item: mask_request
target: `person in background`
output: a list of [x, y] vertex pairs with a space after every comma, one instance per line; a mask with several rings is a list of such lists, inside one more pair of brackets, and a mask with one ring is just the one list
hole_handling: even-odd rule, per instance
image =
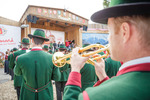
[[57, 47], [56, 41], [54, 41], [53, 45], [54, 49], [54, 53]]
[[6, 51], [5, 60], [4, 68], [4, 72], [7, 74], [9, 74], [9, 65], [8, 58], [9, 54], [8, 56], [8, 51]]
[[68, 49], [68, 52], [66, 53], [70, 53], [72, 50], [73, 49]]
[[[64, 66], [60, 67], [59, 68], [61, 74], [60, 77], [62, 78], [58, 79], [55, 79], [56, 90], [57, 96], [57, 100], [62, 100], [62, 97], [65, 85], [68, 79], [68, 78], [70, 71], [70, 65], [66, 63]], [[59, 52], [63, 52], [61, 53], [65, 54], [66, 48], [64, 44], [60, 44], [59, 51]]]
[[[8, 56], [8, 62], [10, 62], [10, 58], [12, 53], [13, 53], [13, 49], [11, 49]], [[9, 76], [10, 74], [11, 76], [11, 71], [9, 67]], [[9, 64], [7, 65], [9, 66]]]
[[52, 47], [49, 47], [50, 50], [52, 50]]
[[58, 48], [57, 47], [55, 52], [58, 52]]
[[22, 45], [18, 45], [19, 49], [17, 50], [21, 50], [22, 49]]
[[65, 43], [66, 48], [68, 49], [69, 45], [69, 43], [68, 38]]
[[105, 70], [108, 77], [110, 78], [114, 76], [116, 76], [117, 72], [118, 72], [120, 67], [121, 67], [121, 63], [118, 61], [112, 60], [110, 56], [109, 57], [105, 59]]
[[36, 29], [33, 34], [33, 35], [30, 34], [28, 35], [31, 40], [32, 38], [32, 43], [33, 47], [31, 51], [22, 55], [18, 56], [15, 63], [16, 65], [14, 70], [15, 74], [19, 76], [22, 75], [23, 79], [23, 83], [21, 89], [20, 100], [53, 100], [53, 92], [51, 80], [58, 78], [59, 79], [60, 74], [59, 69], [54, 66], [52, 62], [52, 55], [51, 55], [47, 53], [42, 50], [42, 45], [47, 41], [49, 41], [49, 39], [45, 38], [45, 33], [44, 31], [40, 29]]
[[60, 42], [59, 40], [57, 47], [59, 48], [60, 44]]
[[65, 55], [69, 53], [68, 52], [67, 47], [65, 51], [64, 49], [64, 53]]
[[71, 49], [75, 48], [75, 40], [72, 40], [71, 45]]
[[48, 45], [44, 45], [42, 49], [44, 50], [42, 51], [48, 52]]
[[48, 52], [51, 54], [53, 54], [53, 51], [50, 49]]
[[8, 55], [10, 54], [10, 49], [7, 49]]
[[50, 47], [53, 51], [53, 43], [54, 42], [50, 41]]
[[[17, 57], [30, 51], [31, 50], [28, 50], [30, 44], [29, 43], [29, 39], [27, 38], [23, 38], [21, 43], [22, 47], [21, 45], [22, 49], [21, 50], [14, 52], [13, 58], [15, 59], [12, 59], [13, 66], [10, 67], [11, 70], [14, 70], [16, 57]], [[14, 75], [14, 88], [16, 89], [17, 95], [18, 100], [19, 100], [21, 87], [22, 83], [22, 76], [18, 76]]]
[[14, 51], [15, 53], [18, 49], [15, 47], [14, 46], [12, 54], [10, 54], [9, 69], [10, 69], [11, 80], [14, 80], [14, 71], [11, 69], [15, 66], [14, 62], [15, 58], [14, 55]]

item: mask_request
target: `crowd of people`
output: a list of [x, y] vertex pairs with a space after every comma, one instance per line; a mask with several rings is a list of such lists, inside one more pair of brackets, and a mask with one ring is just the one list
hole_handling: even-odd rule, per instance
[[[6, 68], [10, 68], [14, 73], [14, 86], [17, 91], [18, 99], [23, 100], [53, 100], [52, 80], [54, 80], [56, 86], [57, 100], [76, 100], [150, 100], [150, 88], [150, 79], [149, 81], [150, 73], [150, 36], [149, 32], [150, 20], [150, 12], [146, 9], [150, 8], [150, 0], [111, 0], [110, 7], [99, 11], [92, 15], [92, 21], [99, 23], [108, 24], [109, 32], [110, 55], [106, 58], [102, 59], [98, 59], [92, 64], [86, 62], [90, 57], [82, 57], [79, 53], [80, 48], [78, 47], [73, 49], [71, 58], [66, 60], [69, 62], [65, 64], [61, 67], [56, 67], [52, 59], [53, 57], [53, 52], [61, 52], [66, 55], [69, 48], [69, 43], [67, 39], [65, 44], [55, 43], [55, 42], [49, 46], [44, 44], [45, 41], [49, 41], [49, 39], [45, 38], [45, 34], [43, 30], [39, 29], [35, 30], [32, 36], [30, 33], [28, 36], [32, 41], [32, 47], [31, 51], [28, 50], [30, 44], [28, 38], [23, 38], [22, 43], [22, 49], [17, 51], [13, 48], [13, 53], [10, 54], [6, 52], [5, 63]], [[85, 52], [89, 53], [100, 48], [96, 48], [94, 49], [90, 49]], [[104, 52], [100, 53], [95, 56], [100, 56], [106, 53]], [[83, 44], [84, 48], [90, 44]], [[5, 70], [6, 74], [8, 72]]]
[[[9, 54], [9, 51], [6, 51], [5, 63], [5, 67], [4, 69], [5, 73], [7, 73], [11, 72], [16, 74], [11, 74], [12, 78], [13, 81], [14, 79], [14, 88], [16, 89], [18, 100], [19, 100], [19, 98], [22, 100], [27, 100], [32, 98], [33, 100], [37, 98], [49, 98], [53, 99], [53, 97], [52, 84], [53, 84], [52, 79], [55, 83], [57, 96], [57, 100], [62, 100], [64, 90], [66, 82], [67, 82], [69, 74], [71, 71], [71, 67], [70, 63], [67, 63], [61, 67], [56, 67], [52, 60], [53, 54], [55, 54], [55, 52], [61, 52], [65, 55], [71, 52], [74, 47], [70, 48], [67, 43], [71, 44], [75, 44], [73, 40], [72, 43], [67, 40], [66, 40], [65, 44], [56, 44], [54, 41], [53, 46], [52, 46], [44, 44], [44, 41], [48, 41], [49, 40], [44, 37], [39, 38], [38, 33], [45, 35], [44, 31], [40, 29], [38, 29], [33, 33], [36, 35], [30, 35], [29, 34], [29, 38], [27, 38], [23, 38], [21, 43], [20, 48], [13, 48]], [[87, 63], [81, 71], [82, 79], [82, 90], [83, 92], [86, 88], [91, 87], [96, 83], [98, 79], [96, 75], [95, 69], [93, 65], [89, 63]], [[110, 65], [106, 67], [106, 71], [112, 76], [116, 75], [117, 71], [118, 71], [120, 66], [121, 66], [121, 63], [119, 62], [108, 60], [108, 63], [107, 60], [110, 56], [106, 59], [106, 65]], [[112, 69], [111, 70], [111, 65], [113, 65], [110, 63], [113, 63], [119, 67]], [[98, 49], [94, 48], [86, 51], [86, 53], [91, 52]], [[32, 44], [33, 48], [30, 48], [30, 46], [29, 39], [30, 37], [32, 40]], [[83, 45], [83, 48], [90, 45], [89, 43]], [[43, 97], [43, 95], [47, 95], [48, 94], [51, 96], [47, 96]], [[105, 54], [106, 53], [102, 52], [101, 55]], [[67, 60], [70, 61], [69, 57]], [[50, 93], [45, 91], [50, 91]], [[34, 92], [32, 93], [30, 95], [30, 92]], [[37, 95], [37, 91], [38, 93], [40, 95]], [[40, 91], [44, 91], [40, 93]], [[42, 89], [38, 89], [41, 88], [42, 86]]]
[[68, 41], [68, 38], [65, 42], [65, 43], [62, 42], [61, 44], [60, 40], [57, 44], [56, 41], [51, 42], [53, 41], [51, 41], [49, 47], [49, 48], [51, 54], [57, 52], [55, 51], [59, 51], [58, 50], [60, 46], [60, 45], [64, 44], [66, 47], [66, 53], [69, 52], [74, 48], [75, 48], [75, 41], [74, 40], [70, 41]]

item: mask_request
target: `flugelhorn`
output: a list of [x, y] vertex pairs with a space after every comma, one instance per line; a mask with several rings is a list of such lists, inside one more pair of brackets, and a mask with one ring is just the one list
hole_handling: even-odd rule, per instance
[[[109, 55], [109, 51], [108, 48], [109, 50], [109, 45], [105, 46], [98, 44], [93, 44], [86, 47], [82, 48], [77, 52], [80, 53], [81, 53], [81, 56], [84, 57], [88, 57], [95, 54], [105, 51], [106, 51], [106, 54], [99, 57], [98, 57], [91, 59], [91, 58], [87, 60], [87, 62], [93, 65], [94, 65], [94, 60], [97, 60], [98, 59], [107, 57]], [[52, 58], [53, 64], [57, 67], [62, 67], [67, 63], [69, 63], [69, 61], [67, 61], [67, 58], [70, 58], [72, 54], [73, 53], [70, 53], [66, 55], [65, 55], [61, 52], [58, 52], [54, 53], [54, 54]], [[99, 49], [95, 51], [84, 54], [83, 55], [82, 53], [87, 50], [93, 48], [94, 47], [98, 47]]]

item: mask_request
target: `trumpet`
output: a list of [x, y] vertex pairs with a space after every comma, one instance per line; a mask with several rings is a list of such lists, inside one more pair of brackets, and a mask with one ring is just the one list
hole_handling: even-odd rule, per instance
[[[109, 54], [109, 45], [104, 46], [99, 44], [92, 44], [94, 45], [90, 45], [86, 47], [79, 49], [78, 53], [81, 53], [81, 56], [84, 57], [88, 57], [95, 54], [105, 51], [108, 52], [106, 54], [99, 57], [91, 58], [93, 59], [89, 58], [86, 62], [86, 63], [90, 63], [90, 64], [94, 65], [94, 60], [95, 60], [107, 57]], [[63, 67], [66, 63], [70, 64], [70, 60], [66, 60], [71, 57], [72, 53], [66, 54], [68, 55], [65, 55], [61, 52], [57, 52], [55, 53], [54, 54], [52, 58], [52, 61], [55, 66], [58, 67]], [[99, 49], [95, 51], [87, 53], [88, 54], [84, 53], [84, 52], [89, 49], [93, 48], [94, 47], [98, 47]]]

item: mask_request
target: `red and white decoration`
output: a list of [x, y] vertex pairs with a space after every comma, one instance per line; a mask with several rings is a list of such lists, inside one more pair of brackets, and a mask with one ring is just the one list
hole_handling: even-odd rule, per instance
[[21, 40], [21, 28], [19, 27], [12, 26], [0, 24], [0, 57], [3, 52], [4, 55], [8, 48], [9, 49], [13, 49], [14, 47], [18, 48], [18, 44], [19, 45], [21, 44], [19, 43]]

